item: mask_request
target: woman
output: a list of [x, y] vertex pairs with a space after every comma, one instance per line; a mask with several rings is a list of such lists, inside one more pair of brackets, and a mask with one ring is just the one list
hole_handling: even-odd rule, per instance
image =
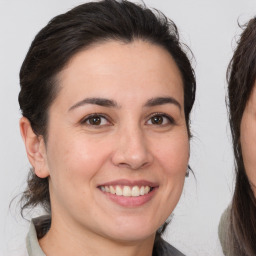
[[255, 170], [256, 166], [255, 155], [256, 125], [255, 121], [256, 105], [256, 18], [250, 20], [247, 26], [241, 36], [228, 70], [228, 89], [229, 103], [230, 123], [232, 135], [235, 159], [236, 167], [236, 181], [235, 190], [231, 206], [226, 210], [222, 216], [219, 227], [219, 235], [223, 250], [225, 255], [232, 255], [247, 256], [256, 255], [256, 187], [256, 179]]
[[33, 168], [28, 178], [28, 187], [23, 196], [24, 203], [22, 209], [42, 205], [48, 214], [33, 220], [27, 239], [27, 248], [30, 255], [184, 255], [161, 239], [161, 234], [164, 229], [166, 220], [176, 206], [181, 194], [185, 177], [188, 173], [190, 122], [189, 118], [195, 95], [195, 77], [188, 58], [181, 47], [176, 26], [162, 14], [126, 1], [105, 0], [81, 5], [64, 14], [55, 17], [35, 38], [21, 67], [20, 76], [21, 91], [18, 97], [23, 116], [20, 121], [20, 127], [29, 160]]

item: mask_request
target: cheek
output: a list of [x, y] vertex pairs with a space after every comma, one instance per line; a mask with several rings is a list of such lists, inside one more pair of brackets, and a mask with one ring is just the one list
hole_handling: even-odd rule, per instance
[[165, 171], [165, 174], [172, 177], [175, 176], [179, 177], [180, 176], [184, 177], [184, 173], [186, 172], [188, 164], [189, 156], [189, 141], [186, 133], [182, 133], [179, 135], [174, 136], [168, 140], [168, 138], [164, 141], [162, 147], [159, 147], [158, 152], [158, 157], [159, 161], [162, 166], [164, 171]]
[[[253, 122], [246, 119], [243, 119], [243, 121], [241, 125], [241, 139], [240, 137], [242, 151], [243, 159], [246, 172], [247, 176], [252, 184], [256, 185], [256, 170], [255, 172], [256, 166], [256, 156], [255, 158], [256, 152], [256, 131], [255, 126], [256, 128], [256, 123], [251, 123]], [[252, 187], [254, 191], [255, 190], [256, 189]]]
[[179, 135], [173, 136], [173, 138], [170, 142], [166, 144], [165, 151], [158, 155], [161, 157], [161, 163], [163, 171], [164, 171], [163, 176], [165, 177], [164, 181], [164, 185], [166, 193], [166, 201], [170, 202], [171, 212], [173, 209], [172, 207], [176, 205], [179, 199], [182, 192], [185, 179], [185, 175], [187, 170], [189, 157], [189, 140], [186, 133], [182, 133]]
[[161, 193], [161, 197], [159, 201], [160, 202], [158, 208], [162, 208], [161, 213], [162, 215], [158, 217], [164, 222], [168, 216], [172, 213], [180, 198], [182, 192], [185, 179], [185, 174], [187, 169], [189, 156], [189, 140], [186, 132], [179, 134], [181, 135], [176, 134], [166, 139], [161, 146], [158, 147], [158, 153], [157, 158], [160, 165], [162, 171], [158, 173], [161, 181], [162, 181], [160, 185]]
[[[62, 136], [61, 134], [54, 136], [54, 140], [50, 141], [48, 149], [48, 162], [50, 173], [50, 177], [52, 181], [53, 185], [58, 186], [60, 190], [64, 183], [66, 187], [76, 188], [72, 191], [76, 191], [80, 189], [85, 190], [92, 186], [91, 181], [95, 175], [99, 172], [101, 166], [107, 157], [108, 153], [108, 149], [105, 144], [97, 143], [93, 140], [86, 138], [80, 134], [74, 134], [71, 136]], [[77, 186], [80, 184], [86, 184], [89, 186]]]

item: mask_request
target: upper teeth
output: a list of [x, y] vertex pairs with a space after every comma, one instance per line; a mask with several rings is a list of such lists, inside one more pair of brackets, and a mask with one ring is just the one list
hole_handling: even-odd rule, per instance
[[150, 189], [150, 187], [148, 186], [140, 186], [142, 187], [136, 186], [131, 186], [133, 187], [127, 186], [122, 186], [116, 185], [118, 186], [100, 186], [100, 189], [104, 192], [105, 192], [118, 195], [119, 196], [123, 196], [128, 197], [132, 196], [133, 197], [141, 196], [149, 193]]

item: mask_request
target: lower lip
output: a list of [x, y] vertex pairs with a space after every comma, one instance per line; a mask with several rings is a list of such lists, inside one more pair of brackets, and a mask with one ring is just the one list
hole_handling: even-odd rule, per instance
[[155, 187], [154, 189], [147, 194], [141, 196], [133, 197], [118, 196], [118, 195], [105, 192], [101, 191], [105, 195], [112, 201], [124, 207], [137, 207], [141, 206], [145, 204], [151, 200], [155, 194], [157, 189], [159, 188]]

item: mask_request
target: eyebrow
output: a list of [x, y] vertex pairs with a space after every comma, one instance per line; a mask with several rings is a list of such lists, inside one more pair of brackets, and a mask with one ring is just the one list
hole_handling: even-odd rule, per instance
[[101, 106], [106, 107], [118, 107], [118, 105], [115, 101], [103, 98], [86, 98], [82, 100], [70, 107], [69, 110], [70, 111], [74, 109], [82, 106], [88, 104], [92, 104]]
[[145, 105], [147, 107], [151, 107], [161, 105], [168, 104], [172, 104], [176, 105], [181, 111], [181, 105], [175, 98], [171, 97], [155, 97], [157, 98], [153, 98], [147, 101]]
[[[97, 105], [105, 107], [112, 107], [117, 108], [120, 106], [113, 100], [112, 100], [104, 98], [86, 98], [82, 100], [70, 107], [68, 111], [70, 111], [76, 108], [80, 107], [84, 105], [89, 104]], [[157, 97], [151, 99], [146, 102], [145, 107], [152, 107], [160, 105], [168, 104], [172, 104], [176, 105], [181, 111], [181, 106], [180, 104], [175, 98], [171, 97]]]

